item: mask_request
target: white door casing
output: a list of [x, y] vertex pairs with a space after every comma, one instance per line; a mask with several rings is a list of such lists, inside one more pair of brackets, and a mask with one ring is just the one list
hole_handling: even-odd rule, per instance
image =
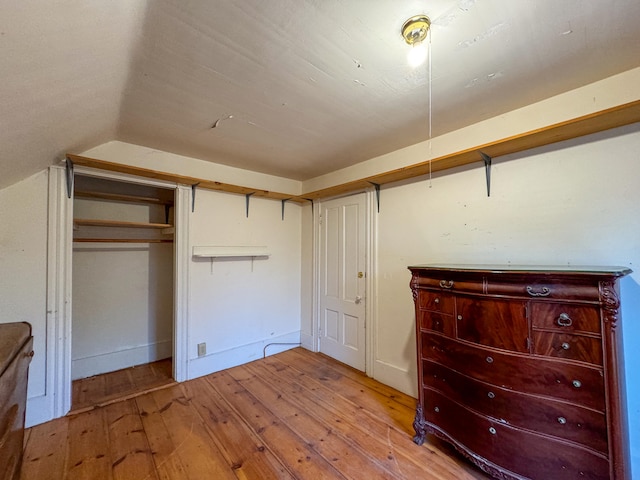
[[366, 230], [366, 193], [360, 194], [322, 202], [319, 220], [320, 231], [319, 254], [319, 315], [318, 322], [320, 351], [363, 372], [366, 368], [366, 268], [367, 262], [366, 249], [367, 245]]
[[[49, 214], [47, 260], [48, 265], [47, 288], [47, 350], [46, 354], [47, 372], [45, 401], [47, 405], [46, 411], [38, 415], [31, 415], [33, 424], [39, 423], [66, 415], [71, 407], [71, 286], [72, 266], [71, 262], [73, 211], [72, 202], [67, 196], [64, 167], [53, 166], [49, 170]], [[175, 200], [174, 285], [174, 305], [173, 374], [176, 381], [185, 381], [188, 377], [187, 337], [188, 315], [189, 215], [191, 188], [163, 181], [80, 167], [76, 167], [74, 173], [167, 188], [176, 190]]]

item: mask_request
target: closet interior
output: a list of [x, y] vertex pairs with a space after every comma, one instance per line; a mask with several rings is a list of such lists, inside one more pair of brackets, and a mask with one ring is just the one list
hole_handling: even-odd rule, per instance
[[72, 323], [72, 411], [157, 387], [172, 381], [174, 263], [174, 190], [76, 174], [74, 181], [73, 226]]

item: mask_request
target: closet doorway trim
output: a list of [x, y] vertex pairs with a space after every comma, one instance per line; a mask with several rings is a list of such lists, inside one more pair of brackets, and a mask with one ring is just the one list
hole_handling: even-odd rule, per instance
[[[52, 419], [63, 416], [71, 409], [71, 301], [72, 269], [71, 256], [73, 239], [71, 234], [73, 226], [72, 201], [67, 198], [66, 189], [61, 179], [64, 175], [64, 167], [51, 167], [49, 174], [59, 178], [52, 183], [57, 187], [55, 193], [50, 190], [49, 200], [54, 202], [64, 214], [58, 216], [59, 221], [56, 225], [49, 221], [49, 239], [48, 250], [49, 278], [47, 312], [58, 312], [55, 319], [48, 323], [47, 329], [51, 333], [55, 333], [55, 348], [52, 344], [52, 353], [47, 355], [47, 363], [53, 367], [52, 372], [56, 372], [55, 379], [49, 384], [54, 387]], [[173, 367], [173, 376], [176, 381], [181, 382], [188, 379], [187, 339], [188, 313], [189, 219], [191, 188], [173, 183], [83, 167], [75, 167], [74, 174], [170, 189], [175, 190], [174, 281]]]

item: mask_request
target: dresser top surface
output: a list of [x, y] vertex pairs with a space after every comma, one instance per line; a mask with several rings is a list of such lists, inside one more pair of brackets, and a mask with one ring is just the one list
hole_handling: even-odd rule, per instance
[[427, 264], [423, 265], [416, 265], [407, 267], [411, 270], [438, 271], [495, 274], [505, 273], [520, 274], [528, 274], [532, 273], [547, 274], [595, 275], [602, 275], [620, 277], [630, 274], [632, 270], [626, 267], [616, 266], [592, 266], [570, 265], [539, 265], [485, 264]]

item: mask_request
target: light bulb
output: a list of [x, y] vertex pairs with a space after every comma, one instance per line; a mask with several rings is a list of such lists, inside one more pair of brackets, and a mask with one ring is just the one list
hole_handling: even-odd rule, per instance
[[422, 64], [426, 60], [428, 52], [426, 45], [422, 42], [415, 42], [407, 55], [407, 59], [410, 66], [415, 68]]

